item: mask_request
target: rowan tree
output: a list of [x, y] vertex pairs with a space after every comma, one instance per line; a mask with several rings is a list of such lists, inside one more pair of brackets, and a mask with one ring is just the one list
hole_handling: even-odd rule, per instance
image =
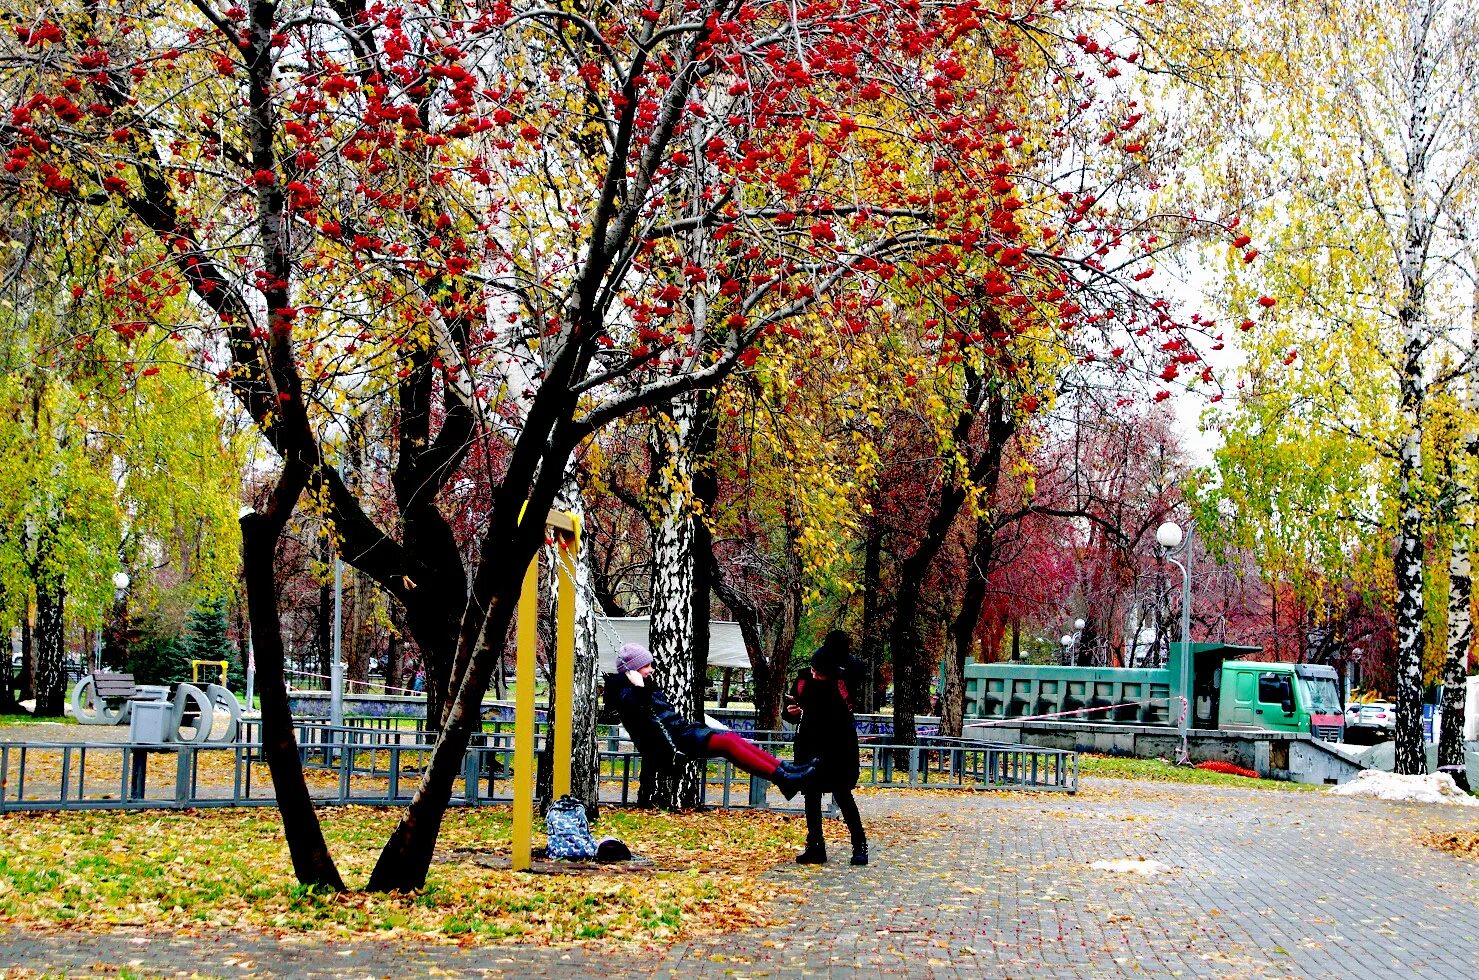
[[[870, 325], [847, 299], [958, 274], [997, 290], [1004, 331], [1031, 323], [1046, 331], [1098, 319], [1133, 267], [1109, 256], [1144, 244], [1157, 223], [1117, 224], [1099, 202], [1119, 181], [1040, 193], [1012, 179], [1027, 155], [1041, 164], [1094, 137], [1130, 173], [1149, 144], [1133, 132], [1142, 120], [1081, 95], [1089, 74], [1109, 76], [1140, 56], [1089, 36], [1058, 37], [1051, 10], [912, 3], [882, 8], [841, 0], [806, 7], [721, 1], [592, 10], [496, 2], [436, 8], [415, 3], [321, 6], [252, 0], [243, 6], [63, 2], [11, 7], [3, 59], [5, 186], [36, 214], [89, 214], [137, 257], [135, 267], [96, 284], [110, 330], [128, 344], [150, 343], [166, 299], [189, 293], [196, 365], [217, 372], [283, 463], [265, 508], [242, 520], [245, 573], [263, 700], [264, 739], [296, 871], [303, 882], [342, 887], [303, 787], [282, 680], [282, 646], [271, 573], [276, 543], [304, 492], [332, 519], [342, 555], [405, 606], [408, 625], [431, 664], [442, 732], [421, 785], [370, 879], [370, 888], [420, 887], [479, 706], [501, 651], [525, 567], [543, 542], [542, 516], [560, 492], [574, 448], [609, 421], [714, 384], [741, 363], [757, 338], [815, 311], [849, 332]], [[1064, 135], [1030, 146], [1013, 114], [1029, 101], [1007, 96], [1043, 44], [1077, 60], [1073, 95], [1059, 105]], [[474, 445], [504, 445], [473, 555], [464, 554], [442, 507]], [[393, 521], [381, 520], [339, 472], [361, 415], [394, 491]], [[967, 330], [947, 355], [989, 357], [990, 331]]]

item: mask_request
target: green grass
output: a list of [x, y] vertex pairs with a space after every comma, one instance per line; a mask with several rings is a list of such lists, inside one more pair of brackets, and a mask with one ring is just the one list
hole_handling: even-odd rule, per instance
[[1271, 779], [1253, 779], [1190, 767], [1175, 766], [1163, 760], [1084, 754], [1079, 757], [1079, 772], [1081, 776], [1223, 786], [1233, 786], [1280, 790], [1311, 790], [1319, 788], [1311, 785]]
[[75, 720], [69, 716], [34, 716], [28, 713], [18, 714], [0, 714], [0, 726], [12, 726], [27, 725], [42, 722], [51, 722], [65, 724], [76, 724]]

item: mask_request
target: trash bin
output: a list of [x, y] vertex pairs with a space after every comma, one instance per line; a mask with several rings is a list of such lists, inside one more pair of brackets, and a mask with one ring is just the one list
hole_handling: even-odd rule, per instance
[[172, 729], [174, 706], [170, 701], [134, 701], [131, 706], [130, 721], [130, 741], [136, 744], [163, 744], [175, 741]]

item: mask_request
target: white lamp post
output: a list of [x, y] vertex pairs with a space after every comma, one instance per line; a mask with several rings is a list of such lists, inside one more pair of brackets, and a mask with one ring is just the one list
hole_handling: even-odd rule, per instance
[[[1191, 583], [1191, 550], [1192, 536], [1190, 523], [1184, 535], [1182, 528], [1175, 523], [1168, 521], [1159, 526], [1156, 533], [1156, 539], [1162, 550], [1162, 557], [1180, 570], [1183, 577], [1181, 620], [1181, 636], [1182, 652], [1180, 668], [1180, 688], [1184, 700], [1183, 711], [1179, 726], [1185, 754], [1193, 707], [1191, 662], [1192, 656], [1190, 632]], [[1177, 561], [1179, 555], [1184, 561]]]

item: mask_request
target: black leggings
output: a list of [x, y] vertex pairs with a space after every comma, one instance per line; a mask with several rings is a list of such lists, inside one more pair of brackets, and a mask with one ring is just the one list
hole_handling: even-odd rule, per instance
[[[860, 814], [850, 789], [832, 791], [833, 798], [841, 812], [850, 834], [852, 846], [855, 851], [865, 849], [867, 845], [865, 833]], [[805, 794], [805, 806], [808, 845], [820, 845], [824, 843], [822, 824], [821, 805], [822, 791]]]

